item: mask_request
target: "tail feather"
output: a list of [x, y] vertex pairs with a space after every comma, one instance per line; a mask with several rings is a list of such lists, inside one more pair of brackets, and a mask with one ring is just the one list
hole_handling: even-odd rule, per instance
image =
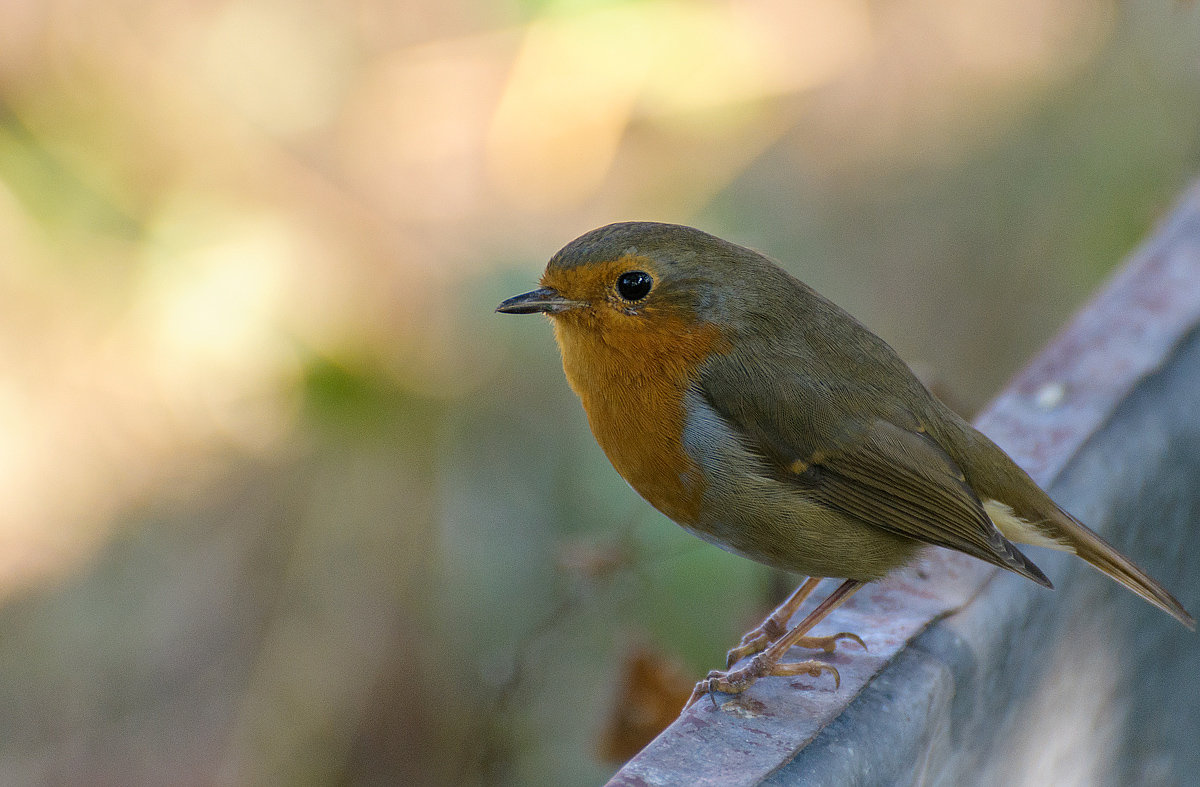
[[1063, 510], [1010, 458], [989, 439], [959, 420], [961, 431], [947, 431], [945, 435], [953, 449], [948, 451], [963, 468], [972, 486], [983, 502], [985, 510], [1001, 534], [1012, 542], [1048, 547], [1073, 553], [1153, 605], [1174, 617], [1190, 629], [1195, 630], [1195, 620], [1172, 594], [1096, 533]]
[[1054, 522], [1059, 532], [1052, 534], [1060, 540], [1067, 542], [1077, 555], [1148, 602], [1173, 616], [1191, 630], [1196, 628], [1196, 621], [1170, 592], [1088, 527], [1059, 509], [1060, 517]]
[[984, 501], [985, 510], [1003, 536], [1011, 542], [1048, 547], [1073, 553], [1150, 603], [1173, 616], [1190, 629], [1195, 630], [1195, 620], [1171, 593], [1091, 529], [1074, 518], [1046, 498], [1053, 518], [1034, 524], [1016, 514], [1010, 506], [992, 499]]

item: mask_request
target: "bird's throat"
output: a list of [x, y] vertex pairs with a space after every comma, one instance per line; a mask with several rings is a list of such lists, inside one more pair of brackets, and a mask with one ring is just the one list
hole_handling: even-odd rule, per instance
[[561, 350], [566, 377], [583, 404], [594, 435], [614, 467], [637, 492], [668, 517], [684, 525], [696, 522], [704, 489], [700, 467], [686, 454], [681, 439], [685, 417], [685, 392], [697, 377], [699, 365], [719, 344], [718, 332], [700, 327], [685, 331], [678, 325], [665, 336], [663, 331], [623, 331], [618, 335], [609, 334], [596, 342], [594, 327], [565, 320], [554, 320], [556, 338]]

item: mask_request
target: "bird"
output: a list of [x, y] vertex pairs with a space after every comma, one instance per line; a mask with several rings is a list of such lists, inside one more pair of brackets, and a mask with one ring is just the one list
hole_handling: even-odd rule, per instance
[[[735, 554], [808, 578], [771, 614], [727, 653], [726, 670], [714, 670], [696, 685], [687, 705], [716, 692], [736, 694], [766, 676], [832, 673], [837, 688], [841, 679], [833, 665], [817, 660], [784, 662], [784, 656], [793, 645], [831, 651], [842, 641], [864, 642], [850, 631], [826, 637], [807, 636], [810, 630], [861, 587], [913, 562], [929, 545], [956, 550], [1051, 588], [1053, 584], [1017, 545], [1034, 545], [1071, 552], [1194, 631], [1196, 621], [1164, 587], [1051, 499], [1002, 449], [931, 394], [891, 346], [842, 309], [758, 252], [684, 225], [622, 221], [593, 230], [572, 241], [551, 257], [536, 289], [503, 301], [495, 310], [507, 314], [543, 314], [550, 318], [567, 381], [583, 405], [591, 430], [616, 471], [652, 506], [696, 536]], [[795, 626], [787, 625], [823, 578], [840, 578], [842, 583]]]

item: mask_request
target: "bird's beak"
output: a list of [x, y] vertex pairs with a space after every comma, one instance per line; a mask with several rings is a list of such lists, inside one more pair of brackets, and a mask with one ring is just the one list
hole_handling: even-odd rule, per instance
[[513, 314], [527, 314], [534, 313], [559, 314], [582, 305], [580, 302], [566, 298], [553, 288], [543, 287], [505, 300], [496, 308], [497, 312]]

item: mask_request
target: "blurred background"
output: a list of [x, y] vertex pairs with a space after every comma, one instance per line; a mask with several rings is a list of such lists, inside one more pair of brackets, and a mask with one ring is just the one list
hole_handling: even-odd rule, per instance
[[766, 252], [883, 335], [961, 411], [974, 412], [1045, 342], [1164, 213], [1200, 166], [1200, 8], [1172, 0], [627, 0], [394, 0], [6, 0], [0, 7], [0, 730], [2, 784], [599, 783], [680, 707], [681, 697], [767, 609], [788, 580], [694, 540], [641, 502], [606, 463], [564, 378], [546, 321], [492, 314], [500, 299], [532, 288], [548, 256], [582, 232], [617, 219], [683, 221]]

